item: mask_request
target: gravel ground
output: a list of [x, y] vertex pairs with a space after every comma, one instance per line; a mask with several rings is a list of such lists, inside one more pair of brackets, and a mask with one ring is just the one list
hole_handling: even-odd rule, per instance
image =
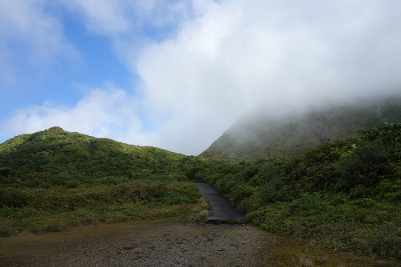
[[351, 254], [313, 249], [307, 244], [277, 237], [250, 225], [238, 224], [208, 224], [183, 222], [181, 217], [172, 219], [118, 224], [110, 224], [81, 227], [60, 232], [41, 235], [26, 234], [13, 237], [0, 239], [0, 266], [72, 266], [76, 267], [87, 266], [193, 266], [199, 267], [206, 266], [286, 266], [401, 266], [401, 262], [389, 261], [381, 261], [358, 257]]
[[[248, 225], [228, 224], [208, 224], [179, 222], [177, 218], [167, 220], [144, 223], [118, 224], [107, 226], [90, 226], [64, 232], [41, 235], [42, 239], [33, 240], [26, 236], [8, 246], [0, 243], [0, 266], [136, 266], [265, 266], [257, 262], [260, 257], [262, 248], [270, 242], [269, 235], [258, 229]], [[86, 229], [86, 233], [78, 231]]]

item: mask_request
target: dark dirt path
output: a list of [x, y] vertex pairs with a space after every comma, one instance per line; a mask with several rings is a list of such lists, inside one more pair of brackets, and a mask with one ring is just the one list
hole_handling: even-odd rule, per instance
[[222, 196], [215, 188], [208, 184], [204, 183], [195, 183], [199, 190], [204, 194], [208, 201], [210, 208], [210, 213], [208, 219], [210, 221], [226, 221], [245, 220], [246, 215], [233, 209], [229, 200]]

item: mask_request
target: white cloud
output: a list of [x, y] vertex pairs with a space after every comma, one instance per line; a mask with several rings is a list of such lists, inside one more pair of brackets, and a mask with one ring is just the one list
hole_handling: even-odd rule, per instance
[[30, 133], [43, 130], [55, 126], [59, 126], [68, 131], [79, 132], [99, 137], [106, 137], [139, 145], [152, 145], [152, 143], [157, 142], [157, 135], [152, 133], [144, 133], [142, 123], [135, 113], [136, 111], [136, 100], [128, 95], [124, 90], [114, 88], [112, 85], [105, 85], [105, 88], [93, 89], [86, 95], [73, 107], [62, 106], [57, 103], [47, 102], [40, 106], [33, 106], [17, 111], [15, 115], [10, 119], [3, 129], [7, 129], [7, 134]]
[[150, 38], [154, 38], [158, 30], [174, 30], [174, 26], [190, 16], [192, 8], [191, 1], [183, 0], [174, 0], [170, 1], [160, 0], [149, 0], [147, 1], [135, 0], [57, 0], [64, 6], [80, 14], [88, 30], [96, 34], [106, 35], [116, 41], [120, 38], [124, 39], [139, 38], [147, 38], [147, 36], [138, 35], [144, 31], [152, 31]]
[[83, 17], [85, 23], [88, 30], [94, 33], [112, 36], [125, 33], [130, 30], [131, 24], [127, 17], [126, 18], [124, 1], [108, 0], [67, 0], [69, 1], [60, 0], [62, 3], [74, 11], [78, 11]]
[[253, 1], [237, 0], [216, 2], [197, 1], [202, 14], [184, 25], [175, 38], [145, 48], [135, 66], [143, 81], [146, 100], [152, 105], [171, 114], [170, 119], [165, 122], [162, 142], [181, 151], [201, 152], [229, 126], [243, 112], [262, 105], [270, 107], [271, 111], [303, 107], [323, 101], [343, 101], [349, 98], [400, 89], [401, 77], [397, 72], [401, 66], [401, 56], [399, 49], [401, 42], [401, 20], [398, 15], [401, 7], [401, 3], [394, 1], [290, 1]]
[[64, 37], [61, 24], [56, 17], [51, 16], [44, 11], [46, 1], [40, 0], [25, 1], [21, 0], [4, 0], [0, 2], [0, 40], [2, 44], [7, 46], [18, 45], [22, 48], [26, 48], [29, 57], [24, 59], [32, 63], [40, 59], [42, 64], [47, 60], [51, 61], [53, 57], [65, 56], [68, 57], [75, 52]]

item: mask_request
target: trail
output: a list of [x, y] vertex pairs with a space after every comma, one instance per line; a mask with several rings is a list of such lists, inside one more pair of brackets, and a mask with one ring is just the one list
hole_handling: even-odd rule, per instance
[[244, 220], [246, 217], [246, 215], [233, 209], [229, 200], [222, 196], [215, 188], [208, 184], [204, 183], [195, 183], [199, 190], [204, 194], [208, 201], [210, 208], [210, 214], [207, 221], [231, 221]]

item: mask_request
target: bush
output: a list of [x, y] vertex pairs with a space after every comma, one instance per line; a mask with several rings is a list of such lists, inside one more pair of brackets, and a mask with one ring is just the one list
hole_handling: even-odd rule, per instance
[[9, 188], [1, 188], [0, 191], [0, 206], [17, 207], [22, 207], [28, 204], [29, 197], [27, 193], [20, 189], [11, 187], [7, 187]]
[[2, 176], [6, 178], [7, 178], [14, 172], [11, 168], [7, 167], [0, 167], [0, 177]]

